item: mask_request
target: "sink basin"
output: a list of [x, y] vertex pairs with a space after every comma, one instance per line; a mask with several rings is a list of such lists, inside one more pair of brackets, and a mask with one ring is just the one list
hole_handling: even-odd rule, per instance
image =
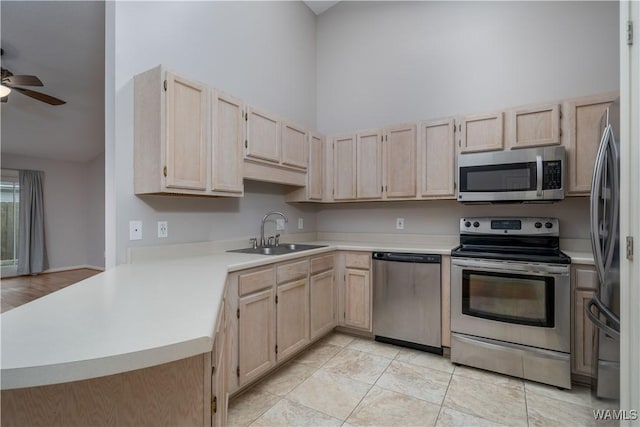
[[245, 253], [251, 254], [274, 255], [280, 255], [325, 247], [325, 245], [314, 245], [302, 244], [286, 243], [282, 243], [278, 246], [274, 246], [254, 248], [248, 248], [232, 250], [228, 250], [227, 252]]

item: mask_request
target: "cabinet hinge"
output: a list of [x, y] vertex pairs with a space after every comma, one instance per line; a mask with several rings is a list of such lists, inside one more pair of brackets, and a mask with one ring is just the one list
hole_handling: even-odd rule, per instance
[[343, 318], [346, 319], [346, 312], [347, 311], [343, 312]]
[[634, 250], [633, 245], [633, 240], [634, 240], [632, 236], [627, 236], [626, 239], [626, 257], [629, 261], [633, 261]]
[[165, 165], [163, 168], [163, 173], [164, 177], [167, 177], [167, 168]]
[[240, 318], [240, 310], [238, 307], [236, 314], [238, 319]]
[[275, 299], [275, 304], [278, 304], [278, 297], [276, 294]]
[[278, 347], [279, 346], [275, 345], [275, 352], [277, 355], [278, 351]]
[[213, 375], [215, 372], [215, 366], [212, 366], [211, 374]]
[[245, 112], [244, 115], [245, 121], [248, 121], [248, 112]]
[[164, 91], [167, 91], [167, 82], [166, 78], [163, 82], [163, 87]]
[[214, 414], [217, 412], [217, 397], [215, 396], [214, 395], [211, 401], [211, 413]]
[[384, 192], [384, 186], [381, 186], [381, 192]]
[[632, 46], [633, 44], [633, 21], [627, 21], [627, 44], [628, 46]]
[[384, 136], [382, 134], [381, 136], [381, 142], [385, 141], [384, 140]]
[[248, 148], [248, 141], [249, 140], [245, 139], [245, 148]]
[[240, 376], [240, 369], [238, 364], [236, 371], [237, 378], [238, 377]]
[[385, 141], [389, 142], [388, 141], [388, 135], [385, 136]]

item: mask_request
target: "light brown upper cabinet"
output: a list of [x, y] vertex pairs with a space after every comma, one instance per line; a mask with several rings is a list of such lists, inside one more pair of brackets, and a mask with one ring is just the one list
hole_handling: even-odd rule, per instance
[[281, 163], [284, 165], [306, 169], [308, 161], [307, 158], [307, 147], [308, 143], [307, 138], [308, 133], [303, 127], [284, 122], [282, 124], [282, 150]]
[[[238, 133], [242, 132], [237, 120], [224, 115], [218, 116], [215, 105], [219, 106], [216, 94], [203, 84], [184, 78], [159, 66], [134, 77], [134, 194], [169, 194], [227, 196], [237, 197], [243, 195], [242, 182], [238, 180], [238, 160], [227, 165], [226, 161], [218, 158], [221, 154], [230, 158], [237, 156]], [[242, 104], [238, 101], [227, 98], [233, 105], [233, 115], [242, 115]], [[232, 154], [226, 153], [226, 145], [234, 146]], [[226, 163], [224, 168], [217, 167], [222, 163]]]
[[306, 172], [307, 166], [307, 130], [302, 127], [285, 122], [276, 115], [253, 107], [248, 107], [246, 118], [247, 138], [245, 142], [244, 171], [244, 178], [253, 180], [271, 182], [302, 187], [306, 186], [307, 180]]
[[560, 144], [560, 120], [561, 116], [559, 104], [555, 103], [512, 109], [507, 112], [507, 121], [506, 125], [507, 131], [508, 144], [511, 149], [524, 148], [548, 145], [555, 145]]
[[280, 163], [280, 124], [277, 118], [272, 114], [250, 106], [247, 109], [247, 139], [245, 145], [245, 157], [258, 160], [276, 163]]
[[417, 149], [416, 124], [405, 124], [387, 128], [384, 136], [385, 168], [385, 184], [384, 191], [386, 198], [408, 198], [415, 197], [417, 192], [416, 189], [417, 184], [416, 175], [417, 160], [416, 151]]
[[333, 138], [333, 195], [333, 200], [352, 200], [356, 198], [356, 135], [350, 135]]
[[213, 91], [212, 102], [212, 109], [214, 116], [212, 134], [211, 185], [213, 190], [243, 193], [243, 164], [242, 160], [243, 154], [243, 144], [245, 137], [244, 105], [241, 100], [219, 91]]
[[358, 199], [378, 199], [382, 197], [382, 133], [380, 129], [357, 133], [356, 148], [357, 163], [356, 168], [357, 177], [356, 182], [357, 190], [356, 194]]
[[608, 106], [619, 96], [618, 92], [610, 93], [564, 101], [563, 108], [565, 112], [563, 119], [563, 126], [566, 130], [563, 134], [562, 139], [566, 150], [568, 167], [567, 192], [573, 195], [590, 195], [594, 164], [601, 137], [601, 119]]
[[495, 112], [493, 113], [481, 114], [463, 117], [460, 121], [460, 152], [463, 153], [488, 151], [503, 150], [503, 112]]
[[427, 122], [421, 124], [421, 164], [422, 168], [421, 179], [421, 193], [423, 197], [436, 198], [455, 198], [455, 127], [454, 118]]
[[322, 200], [323, 196], [324, 170], [324, 154], [325, 150], [324, 141], [324, 137], [316, 133], [309, 133], [309, 165], [307, 173], [307, 198], [310, 200]]

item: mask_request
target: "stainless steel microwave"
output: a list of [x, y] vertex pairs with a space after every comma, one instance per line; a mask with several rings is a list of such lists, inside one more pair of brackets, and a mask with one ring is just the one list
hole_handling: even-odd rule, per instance
[[552, 202], [564, 199], [565, 149], [561, 146], [553, 146], [498, 152], [459, 154], [458, 159], [458, 191], [457, 200], [464, 203], [497, 202]]

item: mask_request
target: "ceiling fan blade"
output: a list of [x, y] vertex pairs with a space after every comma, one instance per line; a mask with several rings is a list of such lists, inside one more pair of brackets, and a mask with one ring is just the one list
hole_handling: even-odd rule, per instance
[[38, 77], [31, 75], [13, 75], [5, 78], [3, 81], [12, 85], [33, 86], [43, 86], [42, 81]]
[[12, 87], [12, 89], [17, 91], [25, 95], [46, 103], [52, 105], [61, 105], [67, 103], [59, 99], [43, 93], [31, 90], [18, 87]]

